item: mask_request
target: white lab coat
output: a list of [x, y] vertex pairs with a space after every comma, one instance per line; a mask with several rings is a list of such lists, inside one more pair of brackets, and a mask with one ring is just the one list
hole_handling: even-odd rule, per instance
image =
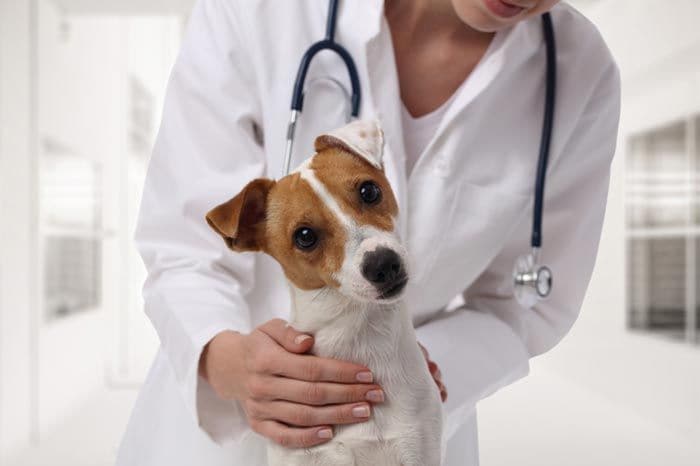
[[[556, 115], [546, 189], [543, 260], [556, 274], [551, 298], [530, 310], [521, 308], [512, 296], [511, 271], [516, 257], [529, 250], [533, 188], [542, 120], [545, 59], [540, 19], [534, 18], [497, 34], [487, 52], [454, 99], [439, 128], [408, 178], [405, 173], [399, 92], [391, 42], [381, 0], [341, 2], [336, 36], [356, 60], [362, 86], [361, 118], [379, 118], [386, 136], [384, 167], [399, 201], [401, 232], [411, 256], [412, 280], [406, 298], [421, 340], [441, 368], [449, 391], [447, 433], [449, 437], [447, 466], [478, 465], [475, 406], [479, 400], [528, 373], [528, 359], [551, 348], [565, 335], [577, 317], [596, 257], [619, 116], [619, 79], [616, 65], [595, 27], [569, 6], [561, 3], [552, 10], [557, 42], [558, 78]], [[315, 0], [201, 0], [195, 8], [168, 89], [163, 121], [147, 177], [136, 241], [150, 274], [144, 288], [146, 311], [163, 343], [138, 399], [119, 452], [119, 466], [264, 465], [263, 439], [250, 431], [237, 403], [220, 400], [196, 371], [202, 347], [218, 332], [229, 329], [245, 332], [274, 317], [288, 318], [289, 294], [279, 266], [264, 254], [232, 254], [204, 222], [205, 211], [236, 194], [248, 181], [261, 176], [280, 177], [291, 89], [303, 50], [324, 35], [326, 3]], [[311, 154], [313, 135], [342, 124], [341, 97], [320, 84], [307, 97], [296, 144], [294, 165]], [[347, 72], [335, 56], [322, 52], [312, 65], [309, 78], [331, 75], [347, 82]], [[445, 313], [446, 304], [461, 294], [467, 304]]]

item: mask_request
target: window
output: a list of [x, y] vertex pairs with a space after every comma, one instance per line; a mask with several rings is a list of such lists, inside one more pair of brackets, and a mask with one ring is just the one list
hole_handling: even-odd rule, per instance
[[45, 318], [49, 321], [81, 311], [99, 308], [102, 271], [101, 237], [99, 233], [101, 216], [100, 172], [99, 165], [89, 158], [79, 155], [55, 142], [45, 138], [43, 155], [40, 159], [40, 236], [43, 246], [43, 281]]
[[700, 325], [700, 117], [692, 118], [630, 137], [628, 146], [626, 190], [627, 218], [627, 271], [628, 283], [627, 302], [629, 327], [695, 343], [699, 341]]

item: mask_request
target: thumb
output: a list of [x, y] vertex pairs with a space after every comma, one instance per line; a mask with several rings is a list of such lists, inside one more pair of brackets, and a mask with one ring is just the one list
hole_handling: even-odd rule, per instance
[[310, 350], [313, 345], [313, 337], [303, 332], [299, 332], [282, 319], [272, 319], [258, 328], [288, 351], [294, 353], [304, 353]]

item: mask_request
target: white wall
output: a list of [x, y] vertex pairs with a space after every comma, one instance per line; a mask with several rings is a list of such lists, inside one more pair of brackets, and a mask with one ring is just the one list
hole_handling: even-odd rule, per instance
[[[151, 140], [157, 130], [167, 77], [179, 45], [181, 22], [178, 16], [155, 16], [136, 18], [123, 15], [90, 15], [88, 9], [69, 15], [53, 0], [1, 0], [0, 9], [0, 259], [0, 458], [26, 445], [31, 439], [38, 441], [104, 386], [135, 385], [143, 379], [157, 347], [157, 339], [143, 312], [139, 295], [144, 271], [133, 246], [132, 236], [149, 149], [135, 154], [129, 144], [131, 110], [130, 76], [138, 79], [152, 96]], [[37, 171], [54, 143], [101, 165], [103, 242], [101, 307], [50, 321], [45, 319], [42, 298], [42, 225], [38, 193]]]
[[700, 3], [696, 0], [676, 0], [669, 2], [654, 0], [604, 0], [591, 11], [591, 18], [599, 27], [618, 60], [624, 79], [624, 101], [623, 130], [628, 131], [637, 131], [679, 118], [691, 113], [700, 113], [700, 28], [698, 23], [700, 16]]
[[102, 168], [102, 217], [103, 229], [102, 300], [100, 309], [44, 326], [40, 332], [40, 425], [43, 433], [78, 405], [97, 387], [104, 385], [135, 385], [143, 380], [157, 347], [157, 338], [142, 310], [141, 287], [145, 275], [132, 241], [141, 188], [150, 148], [139, 154], [134, 153], [129, 143], [132, 110], [131, 80], [136, 78], [151, 97], [152, 110], [147, 138], [152, 140], [157, 129], [166, 81], [179, 44], [180, 22], [177, 17], [150, 17], [134, 18], [118, 15], [65, 15], [51, 2], [43, 1], [40, 11], [39, 136], [57, 140], [99, 163]]
[[[40, 0], [38, 11], [38, 116], [39, 160], [46, 156], [43, 141], [54, 141], [76, 153], [101, 164], [103, 175], [113, 173], [121, 155], [125, 111], [122, 96], [123, 67], [121, 63], [124, 33], [124, 27], [119, 19], [84, 20], [64, 17], [51, 1]], [[107, 330], [106, 323], [116, 291], [108, 280], [114, 282], [114, 273], [104, 274], [119, 265], [119, 254], [107, 249], [110, 253], [103, 255], [103, 290], [101, 307], [47, 323], [42, 316], [39, 322], [39, 341], [38, 420], [40, 432], [45, 433], [104, 383], [108, 347], [105, 336]], [[103, 177], [102, 193], [112, 192], [114, 183], [108, 175]], [[106, 244], [116, 241], [113, 231], [105, 237]], [[43, 284], [41, 273], [37, 280]]]
[[30, 56], [31, 16], [31, 2], [24, 0], [3, 0], [0, 4], [0, 214], [3, 220], [0, 238], [0, 454], [11, 446], [25, 444], [29, 441], [34, 360], [32, 323], [34, 310], [32, 297], [35, 291], [32, 285], [31, 275], [35, 256], [33, 252], [34, 224], [34, 170], [31, 137], [32, 114], [30, 110], [32, 73]]
[[[134, 386], [142, 382], [158, 346], [158, 339], [152, 326], [144, 314], [141, 290], [146, 274], [142, 261], [135, 248], [133, 238], [150, 149], [145, 153], [135, 153], [127, 144], [120, 159], [122, 177], [121, 184], [114, 198], [119, 200], [119, 225], [113, 225], [119, 233], [119, 249], [122, 253], [122, 302], [112, 315], [117, 318], [112, 322], [115, 339], [109, 370], [110, 381], [118, 385], [126, 384]], [[172, 65], [179, 50], [182, 24], [177, 16], [130, 18], [127, 24], [126, 59], [126, 73], [137, 79], [150, 92], [153, 112], [149, 126], [152, 141], [160, 124], [166, 85]]]

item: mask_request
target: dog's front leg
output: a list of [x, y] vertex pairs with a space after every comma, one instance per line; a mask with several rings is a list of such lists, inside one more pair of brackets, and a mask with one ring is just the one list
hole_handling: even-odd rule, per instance
[[287, 449], [274, 445], [268, 446], [268, 466], [356, 466], [356, 462], [353, 454], [347, 446], [341, 442], [331, 442], [331, 443], [307, 449], [299, 449], [297, 450]]
[[441, 453], [440, 446], [430, 445], [425, 448], [418, 447], [418, 450], [410, 450], [417, 447], [413, 443], [400, 446], [399, 459], [401, 466], [441, 466]]
[[442, 450], [441, 443], [442, 425], [441, 418], [439, 417], [420, 425], [420, 428], [401, 438], [397, 443], [397, 451], [401, 466], [440, 466], [442, 459]]

